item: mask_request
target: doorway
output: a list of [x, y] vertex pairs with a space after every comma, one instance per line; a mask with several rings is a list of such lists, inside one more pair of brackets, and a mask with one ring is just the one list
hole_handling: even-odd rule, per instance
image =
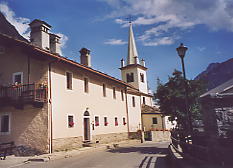
[[90, 118], [84, 118], [84, 141], [90, 141]]

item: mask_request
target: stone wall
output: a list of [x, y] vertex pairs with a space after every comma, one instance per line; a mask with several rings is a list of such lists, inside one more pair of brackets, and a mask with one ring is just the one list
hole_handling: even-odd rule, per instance
[[142, 134], [141, 131], [137, 131], [139, 132], [129, 132], [129, 139], [136, 139], [140, 140], [142, 138]]
[[35, 153], [47, 153], [49, 148], [48, 117], [48, 111], [47, 104], [46, 104], [41, 108], [37, 108], [31, 105], [28, 105], [24, 106], [24, 109], [17, 109], [13, 107], [5, 107], [0, 109], [0, 113], [4, 114], [5, 113], [11, 114], [10, 115], [10, 133], [5, 135], [0, 135], [0, 143], [14, 141], [16, 146], [20, 146], [20, 149], [30, 149], [30, 153], [32, 153], [31, 151], [35, 150]]
[[77, 137], [75, 137], [63, 138], [53, 139], [52, 144], [53, 142], [53, 152], [56, 151], [61, 151], [75, 149], [82, 147], [83, 142], [81, 141], [83, 141], [83, 137], [81, 136]]
[[156, 142], [165, 141], [170, 141], [170, 134], [171, 136], [170, 131], [151, 131], [152, 139], [152, 141]]
[[107, 134], [103, 134], [92, 136], [92, 140], [93, 142], [97, 142], [102, 144], [103, 143], [118, 142], [125, 140], [129, 139], [128, 138], [128, 133], [126, 132], [124, 133], [115, 133]]
[[[75, 149], [82, 147], [83, 143], [83, 137], [81, 136], [77, 137], [75, 137], [63, 138], [53, 139], [53, 151], [61, 151]], [[127, 132], [125, 133], [115, 133], [107, 134], [93, 135], [92, 138], [91, 142], [95, 144], [96, 143], [102, 144], [115, 142], [119, 142], [124, 140], [128, 140], [128, 134]]]

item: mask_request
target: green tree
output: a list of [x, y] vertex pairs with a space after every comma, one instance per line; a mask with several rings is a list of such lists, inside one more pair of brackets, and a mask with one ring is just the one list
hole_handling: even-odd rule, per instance
[[[169, 115], [170, 116], [170, 120], [172, 121], [176, 120], [178, 124], [185, 128], [186, 127], [188, 126], [187, 119], [187, 114], [185, 102], [185, 82], [181, 72], [176, 70], [175, 70], [172, 75], [171, 77], [170, 75], [168, 82], [164, 84], [162, 84], [160, 80], [157, 80], [157, 91], [155, 95], [156, 100], [157, 99], [159, 106], [160, 104], [160, 109], [165, 115]], [[200, 95], [204, 92], [205, 92], [205, 86], [203, 82], [198, 80], [186, 80], [187, 84], [188, 102], [188, 109], [192, 115], [192, 119], [200, 119], [201, 117], [200, 106], [198, 102], [198, 99]]]

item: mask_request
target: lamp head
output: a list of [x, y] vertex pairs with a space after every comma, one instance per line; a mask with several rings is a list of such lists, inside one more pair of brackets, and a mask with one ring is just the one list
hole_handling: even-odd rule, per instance
[[182, 42], [178, 48], [176, 48], [178, 55], [182, 58], [184, 58], [185, 54], [188, 49], [188, 48], [183, 45], [183, 44]]

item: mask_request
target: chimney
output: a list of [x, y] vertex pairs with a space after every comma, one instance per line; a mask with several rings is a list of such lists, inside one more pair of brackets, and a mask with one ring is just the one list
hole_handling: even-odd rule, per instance
[[50, 33], [49, 35], [50, 39], [50, 50], [53, 54], [54, 53], [61, 55], [61, 49], [60, 38], [62, 38], [58, 36], [58, 35]]
[[90, 50], [86, 49], [87, 48], [83, 48], [79, 51], [81, 55], [80, 56], [80, 60], [81, 64], [85, 65], [86, 66], [91, 67], [91, 61]]
[[135, 61], [135, 64], [139, 64], [139, 60], [137, 56], [134, 57]]
[[143, 59], [141, 59], [141, 65], [145, 67], [145, 60]]
[[49, 45], [50, 47], [50, 40], [48, 31], [50, 30], [51, 26], [45, 22], [37, 19], [36, 19], [32, 21], [29, 25], [31, 29], [30, 37], [31, 43], [41, 48], [46, 50], [50, 50]]
[[124, 59], [121, 59], [121, 67], [124, 67], [125, 65]]

